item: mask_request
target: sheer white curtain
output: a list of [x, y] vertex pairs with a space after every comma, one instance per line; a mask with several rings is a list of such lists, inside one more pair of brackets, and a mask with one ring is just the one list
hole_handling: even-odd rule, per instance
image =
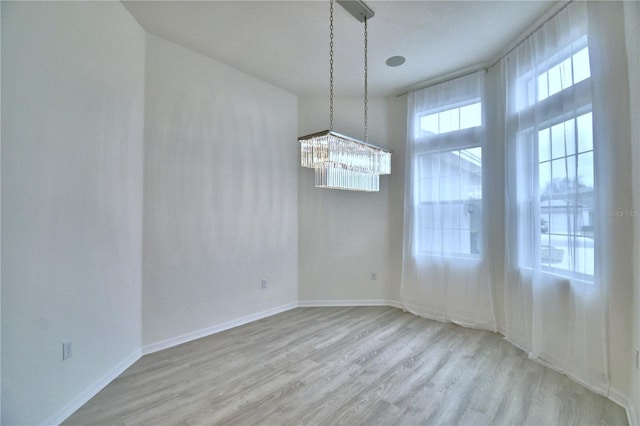
[[561, 371], [598, 392], [624, 402], [632, 352], [630, 319], [634, 260], [633, 255], [633, 190], [629, 109], [638, 93], [630, 93], [625, 45], [623, 4], [619, 2], [570, 2], [505, 56], [496, 67], [409, 94], [402, 294], [405, 309], [425, 317], [493, 330], [497, 329], [536, 360]]
[[591, 71], [592, 48], [590, 42], [586, 4], [576, 1], [566, 7], [501, 61], [501, 69], [506, 95], [506, 222], [505, 331], [508, 338], [530, 352], [530, 356], [561, 370], [601, 393], [608, 392], [607, 331], [607, 280], [603, 279], [602, 268], [610, 263], [609, 255], [601, 250], [607, 237], [601, 225], [602, 195], [611, 184], [607, 178], [609, 168], [606, 141], [594, 137], [594, 108], [591, 95], [595, 77]]
[[491, 282], [487, 261], [486, 204], [483, 195], [484, 168], [486, 163], [484, 112], [484, 72], [483, 71], [409, 94], [408, 125], [409, 132], [406, 163], [405, 226], [402, 287], [402, 300], [406, 309], [424, 317], [492, 330], [496, 329], [491, 292]]

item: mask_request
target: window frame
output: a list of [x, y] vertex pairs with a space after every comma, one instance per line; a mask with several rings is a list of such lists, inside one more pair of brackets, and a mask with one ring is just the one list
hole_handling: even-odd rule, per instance
[[[421, 201], [422, 180], [427, 178], [422, 173], [420, 163], [425, 156], [456, 152], [476, 148], [484, 149], [483, 135], [484, 137], [485, 106], [481, 97], [474, 96], [461, 101], [448, 104], [435, 108], [415, 113], [414, 141], [415, 145], [414, 172], [412, 177], [414, 184], [414, 207], [416, 220], [415, 233], [415, 254], [419, 255], [446, 258], [452, 258], [476, 260], [482, 260], [485, 254], [483, 244], [485, 223], [484, 202], [484, 175], [483, 171], [484, 161], [481, 153], [480, 172], [480, 198], [474, 199], [481, 204], [481, 211], [478, 253], [467, 253], [427, 250], [421, 246], [424, 238], [420, 235], [426, 228], [422, 226], [423, 208], [435, 202]], [[480, 125], [436, 134], [423, 131], [420, 122], [423, 117], [476, 104], [480, 103]], [[470, 233], [471, 229], [457, 227], [450, 230], [466, 231]], [[466, 210], [467, 200], [454, 200], [458, 202], [464, 202]], [[432, 227], [432, 230], [444, 229], [441, 227]]]
[[[542, 210], [542, 188], [540, 188], [540, 151], [539, 132], [557, 125], [573, 119], [575, 127], [574, 138], [578, 137], [577, 128], [577, 119], [585, 114], [593, 113], [590, 89], [592, 75], [575, 83], [572, 63], [572, 85], [539, 100], [538, 84], [540, 75], [547, 73], [554, 67], [588, 47], [587, 35], [584, 35], [533, 67], [516, 80], [516, 90], [520, 95], [515, 108], [515, 113], [509, 117], [515, 130], [517, 144], [528, 144], [529, 148], [521, 146], [520, 149], [527, 149], [533, 176], [522, 178], [529, 182], [530, 192], [528, 198], [528, 225], [518, 227], [520, 233], [527, 228], [529, 234], [518, 238], [533, 238], [534, 243], [530, 250], [534, 248], [538, 249], [537, 253], [528, 252], [519, 254], [519, 266], [526, 269], [534, 268], [531, 262], [540, 264], [541, 271], [546, 274], [585, 283], [593, 283], [595, 278], [595, 256], [597, 241], [595, 234], [591, 236], [593, 243], [593, 275], [576, 271], [575, 261], [570, 262], [571, 269], [564, 269], [553, 266], [548, 262], [543, 262], [543, 233], [541, 228]], [[552, 156], [543, 163], [575, 156], [577, 170], [579, 152], [575, 138], [576, 149], [574, 153], [556, 158]], [[564, 235], [575, 245], [575, 238], [586, 236], [577, 234], [573, 228], [573, 233]], [[594, 170], [593, 196], [596, 197], [596, 174]], [[531, 104], [529, 97], [533, 91], [536, 100]], [[589, 152], [594, 153], [595, 140], [592, 139], [592, 146]], [[595, 157], [593, 157], [592, 167], [595, 168]], [[577, 195], [577, 185], [572, 194]], [[533, 90], [530, 85], [532, 81], [534, 85]], [[576, 227], [574, 222], [571, 226]]]

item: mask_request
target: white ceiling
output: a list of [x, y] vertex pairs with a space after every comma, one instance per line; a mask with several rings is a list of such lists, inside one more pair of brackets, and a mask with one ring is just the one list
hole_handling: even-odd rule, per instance
[[[299, 95], [328, 95], [329, 1], [306, 0], [305, 1], [125, 1], [124, 5], [147, 32], [201, 53]], [[556, 1], [365, 1], [376, 14], [368, 23], [369, 43], [369, 90], [371, 95], [390, 95], [400, 93], [423, 82], [460, 70], [482, 65], [497, 58], [517, 37], [556, 5]], [[334, 75], [336, 96], [360, 95], [363, 90], [363, 25], [336, 3], [334, 9], [335, 56]], [[396, 68], [386, 67], [385, 60], [394, 55], [406, 56], [405, 64]]]

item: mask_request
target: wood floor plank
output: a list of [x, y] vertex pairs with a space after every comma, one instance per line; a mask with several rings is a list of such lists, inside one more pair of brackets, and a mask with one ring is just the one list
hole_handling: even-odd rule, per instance
[[531, 361], [524, 353], [507, 342], [498, 334], [427, 320], [390, 307], [340, 307], [336, 308], [299, 308], [143, 357], [69, 418], [64, 425], [416, 425], [627, 425], [626, 414], [622, 408], [560, 374]]

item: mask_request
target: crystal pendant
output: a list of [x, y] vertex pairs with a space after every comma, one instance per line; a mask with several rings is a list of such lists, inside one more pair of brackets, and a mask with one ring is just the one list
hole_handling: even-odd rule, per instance
[[326, 131], [298, 138], [301, 144], [301, 166], [315, 169], [315, 183], [316, 187], [373, 192], [379, 191], [379, 176], [390, 174], [390, 166], [391, 152], [358, 140], [348, 137], [332, 131]]

